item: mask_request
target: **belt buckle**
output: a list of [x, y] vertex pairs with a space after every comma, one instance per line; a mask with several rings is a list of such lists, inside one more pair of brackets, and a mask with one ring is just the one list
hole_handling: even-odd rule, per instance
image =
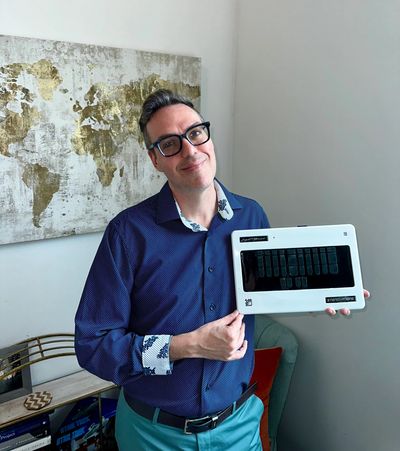
[[201, 421], [208, 420], [208, 422], [204, 422], [204, 423], [200, 425], [202, 426], [210, 424], [209, 430], [210, 429], [214, 429], [217, 425], [217, 421], [219, 417], [220, 416], [216, 415], [212, 417], [210, 416], [206, 416], [201, 418], [193, 419], [185, 419], [184, 429], [184, 433], [188, 435], [192, 435], [194, 433], [190, 431], [188, 431], [187, 427], [192, 423], [200, 422]]

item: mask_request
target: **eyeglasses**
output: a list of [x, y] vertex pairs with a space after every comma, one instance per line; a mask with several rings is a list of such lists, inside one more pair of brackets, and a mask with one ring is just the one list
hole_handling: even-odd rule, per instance
[[148, 148], [149, 151], [156, 147], [164, 157], [171, 157], [179, 153], [182, 149], [182, 142], [185, 138], [192, 146], [198, 146], [207, 142], [210, 138], [210, 123], [209, 121], [189, 127], [182, 135], [173, 134], [163, 137], [151, 144]]

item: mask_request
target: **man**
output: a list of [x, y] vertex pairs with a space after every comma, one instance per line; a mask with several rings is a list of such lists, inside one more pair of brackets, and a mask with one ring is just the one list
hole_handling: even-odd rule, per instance
[[235, 300], [230, 235], [233, 230], [269, 227], [268, 220], [262, 208], [254, 201], [231, 193], [215, 179], [216, 161], [209, 123], [204, 121], [191, 102], [167, 90], [158, 90], [146, 99], [139, 122], [148, 152], [155, 169], [165, 174], [167, 182], [158, 194], [120, 213], [108, 225], [88, 276], [76, 318], [76, 354], [82, 367], [104, 379], [113, 381], [122, 387], [117, 411], [116, 434], [119, 447], [122, 451], [195, 449], [260, 450], [259, 423], [263, 409], [262, 403], [248, 386], [253, 368], [253, 346], [254, 316], [242, 316], [235, 309]]

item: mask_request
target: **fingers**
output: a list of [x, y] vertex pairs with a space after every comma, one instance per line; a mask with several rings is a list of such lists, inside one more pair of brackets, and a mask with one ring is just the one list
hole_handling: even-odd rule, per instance
[[241, 346], [244, 341], [245, 337], [245, 326], [246, 326], [244, 322], [242, 322], [238, 339], [238, 342]]
[[207, 324], [213, 324], [214, 326], [223, 327], [229, 326], [233, 324], [235, 324], [235, 320], [240, 322], [243, 318], [243, 314], [239, 314], [241, 313], [237, 310], [234, 310], [233, 312], [223, 317], [210, 322], [210, 323]]
[[230, 361], [237, 360], [243, 358], [246, 353], [248, 346], [248, 341], [244, 339], [239, 348], [236, 349], [228, 355], [226, 356], [224, 360], [226, 361]]
[[[335, 309], [331, 308], [328, 308], [324, 310], [329, 316], [334, 317], [336, 314], [337, 313]], [[351, 313], [350, 309], [346, 308], [342, 308], [344, 309], [340, 309], [339, 312], [344, 316], [349, 316]]]
[[[326, 312], [329, 316], [333, 317], [337, 314], [336, 310], [330, 307], [330, 308], [325, 309], [325, 314]], [[351, 310], [347, 308], [344, 308], [339, 310], [339, 312], [344, 316], [350, 316], [351, 314]], [[370, 293], [368, 290], [364, 289], [363, 292], [364, 298], [366, 299], [370, 298]]]
[[223, 325], [228, 326], [232, 324], [241, 316], [241, 319], [239, 319], [240, 322], [243, 318], [243, 314], [239, 314], [241, 313], [237, 310], [234, 310], [233, 312], [217, 320], [215, 320], [215, 323], [220, 323], [220, 325]]
[[340, 309], [339, 311], [342, 315], [347, 316], [349, 316], [351, 313], [350, 309], [346, 308], [342, 308], [344, 309]]
[[244, 314], [239, 313], [231, 323], [227, 324], [227, 327], [231, 328], [233, 330], [239, 330], [243, 323]]
[[240, 325], [240, 328], [234, 331], [230, 329], [231, 347], [231, 351], [232, 355], [235, 355], [237, 351], [241, 349], [245, 340], [245, 324], [243, 321]]
[[248, 341], [246, 340], [244, 340], [242, 346], [238, 349], [234, 355], [230, 360], [237, 360], [243, 358], [246, 353], [248, 346]]
[[201, 327], [195, 331], [195, 335], [198, 346], [196, 352], [196, 356], [209, 359], [227, 361], [239, 359], [245, 355], [247, 348], [247, 340], [245, 340], [245, 324], [243, 320], [244, 316], [236, 310], [220, 319], [211, 322]]
[[227, 330], [226, 343], [230, 349], [230, 353], [233, 357], [237, 355], [238, 350], [242, 349], [245, 338], [245, 324], [243, 321], [243, 316], [245, 315], [239, 314], [232, 323], [227, 326]]
[[325, 311], [328, 315], [332, 317], [336, 315], [336, 310], [332, 308], [329, 308], [325, 309]]

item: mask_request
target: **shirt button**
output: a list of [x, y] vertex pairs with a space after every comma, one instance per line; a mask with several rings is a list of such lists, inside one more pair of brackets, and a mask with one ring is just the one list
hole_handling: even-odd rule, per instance
[[208, 270], [211, 274], [214, 270], [215, 269], [214, 266], [210, 266], [209, 265]]
[[216, 308], [216, 306], [213, 302], [209, 307], [210, 311], [214, 311]]

